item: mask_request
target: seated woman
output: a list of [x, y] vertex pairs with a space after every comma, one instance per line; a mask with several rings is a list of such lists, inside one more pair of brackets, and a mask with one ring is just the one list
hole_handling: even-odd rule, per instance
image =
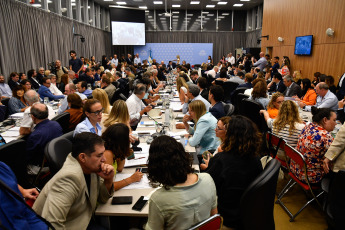
[[253, 88], [251, 95], [249, 98], [250, 99], [255, 101], [259, 103], [266, 109], [269, 102], [269, 100], [267, 97], [267, 85], [265, 81], [263, 80], [261, 80], [257, 82]]
[[284, 95], [282, 93], [278, 92], [273, 94], [271, 99], [267, 107], [267, 111], [269, 115], [270, 118], [275, 119], [277, 117], [279, 109], [281, 105], [284, 101]]
[[[215, 117], [210, 113], [206, 111], [206, 107], [203, 102], [199, 100], [194, 100], [189, 105], [189, 115], [184, 115], [183, 121], [185, 128], [189, 133], [193, 135], [189, 140], [189, 144], [194, 147], [199, 146], [201, 147], [200, 152], [200, 157], [203, 152], [207, 150], [215, 150], [219, 144], [215, 134], [215, 129], [217, 125], [217, 121]], [[194, 128], [191, 128], [187, 122], [193, 119], [194, 123], [195, 123]]]
[[9, 113], [10, 115], [15, 113], [24, 112], [29, 106], [26, 101], [24, 97], [24, 87], [21, 85], [17, 85], [13, 88], [12, 92], [12, 96], [9, 101], [8, 104]]
[[[307, 166], [307, 172], [308, 178], [310, 183], [316, 183], [320, 182], [323, 177], [325, 172], [322, 166], [324, 157], [325, 154], [333, 141], [333, 138], [330, 132], [333, 130], [336, 124], [336, 113], [329, 109], [325, 108], [317, 109], [316, 107], [312, 107], [312, 112], [313, 116], [312, 118], [313, 122], [306, 125], [299, 136], [297, 146], [297, 150], [302, 153], [306, 160]], [[290, 165], [290, 169], [293, 174], [299, 179], [307, 183], [304, 171], [304, 169], [299, 167], [292, 159]]]
[[20, 82], [21, 84], [24, 88], [24, 90], [25, 92], [31, 89], [31, 84], [30, 80], [26, 79], [25, 79]]
[[96, 89], [92, 91], [92, 94], [93, 98], [99, 101], [100, 101], [101, 104], [104, 110], [104, 114], [109, 114], [111, 109], [112, 109], [112, 106], [110, 106], [109, 99], [107, 94], [104, 89], [96, 88]]
[[223, 117], [218, 120], [216, 130], [215, 128], [216, 137], [218, 137], [221, 143], [220, 144], [217, 148], [213, 155], [210, 153], [207, 154], [207, 157], [203, 156], [204, 160], [204, 163], [201, 164], [200, 167], [202, 170], [205, 170], [208, 166], [209, 161], [211, 157], [211, 156], [215, 156], [217, 153], [222, 152], [223, 152], [222, 146], [225, 140], [227, 127], [228, 127], [228, 124], [231, 118], [232, 117], [226, 116], [224, 117]]
[[66, 112], [70, 113], [69, 128], [69, 130], [74, 130], [84, 117], [83, 114], [83, 104], [81, 99], [80, 96], [75, 93], [71, 94], [70, 93], [67, 97], [67, 100], [69, 109], [64, 112]]
[[185, 152], [181, 144], [171, 137], [165, 136], [160, 136], [153, 140], [150, 146], [148, 164], [148, 177], [151, 183], [158, 183], [163, 186], [151, 195], [149, 202], [149, 212], [148, 221], [145, 228], [146, 230], [157, 229], [186, 229], [217, 213], [217, 201], [215, 184], [210, 176], [206, 173], [201, 173], [195, 174], [191, 164], [191, 160], [189, 154]]
[[85, 103], [83, 107], [83, 111], [86, 117], [85, 120], [78, 124], [75, 129], [74, 132], [73, 136], [74, 136], [79, 133], [84, 132], [91, 132], [101, 136], [102, 132], [102, 129], [99, 123], [102, 119], [102, 114], [104, 110], [101, 105], [100, 101], [99, 101], [95, 99], [88, 99]]
[[179, 98], [181, 102], [181, 104], [184, 104], [186, 95], [187, 94], [188, 86], [186, 82], [183, 77], [177, 77], [176, 82], [177, 87], [177, 91], [179, 95]]
[[302, 98], [300, 99], [296, 96], [294, 96], [295, 100], [299, 102], [299, 106], [302, 108], [307, 105], [315, 105], [316, 103], [317, 95], [314, 89], [311, 85], [311, 81], [308, 79], [302, 79], [300, 86], [301, 86], [302, 92]]
[[[105, 163], [113, 165], [115, 174], [117, 172], [122, 172], [125, 163], [125, 159], [131, 154], [130, 149], [129, 128], [126, 124], [118, 123], [109, 126], [106, 131], [102, 134], [102, 138], [104, 142], [105, 149], [104, 156], [106, 159]], [[120, 189], [132, 183], [137, 182], [141, 180], [143, 176], [142, 172], [137, 171], [131, 176], [120, 181], [114, 182], [114, 187], [115, 191]]]
[[51, 80], [51, 84], [49, 88], [51, 92], [55, 95], [63, 95], [63, 93], [58, 89], [56, 81], [57, 81], [57, 79], [56, 75], [52, 74], [49, 75], [49, 76]]
[[237, 229], [242, 229], [240, 215], [240, 200], [245, 190], [249, 185], [263, 170], [260, 159], [257, 155], [259, 153], [262, 139], [257, 127], [252, 121], [245, 117], [241, 116], [232, 116], [230, 120], [227, 128], [225, 140], [222, 146], [223, 152], [218, 153], [214, 157], [210, 159], [207, 171], [206, 172], [210, 174], [216, 185], [218, 201], [218, 210], [223, 219], [223, 224], [225, 227]]

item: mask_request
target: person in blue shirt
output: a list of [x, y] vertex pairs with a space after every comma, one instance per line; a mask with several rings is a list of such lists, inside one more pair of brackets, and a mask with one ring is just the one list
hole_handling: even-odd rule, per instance
[[224, 106], [222, 102], [222, 101], [224, 97], [224, 91], [222, 87], [218, 85], [215, 85], [210, 88], [210, 89], [208, 97], [209, 97], [209, 102], [210, 100], [211, 104], [209, 111], [216, 119], [218, 119], [224, 116], [225, 116]]
[[[200, 154], [207, 150], [216, 150], [219, 144], [219, 141], [215, 133], [215, 129], [217, 125], [217, 119], [210, 113], [206, 111], [206, 106], [202, 101], [198, 100], [193, 100], [189, 105], [189, 115], [185, 115], [183, 119], [183, 123], [186, 130], [194, 136], [189, 139], [189, 144], [193, 147], [200, 146]], [[188, 123], [192, 119], [196, 125], [194, 125], [194, 128], [190, 127]]]
[[0, 161], [0, 181], [10, 189], [19, 195], [16, 196], [3, 186], [0, 186], [0, 213], [1, 227], [5, 227], [7, 229], [35, 229], [39, 230], [44, 229], [48, 229], [47, 225], [32, 209], [28, 208], [25, 204], [24, 198], [31, 199], [36, 199], [39, 193], [36, 189], [24, 189], [19, 185], [17, 183], [17, 179], [15, 175], [8, 165]]
[[42, 80], [42, 84], [39, 89], [38, 92], [43, 101], [45, 97], [48, 97], [50, 101], [55, 100], [62, 99], [66, 96], [62, 95], [55, 95], [51, 92], [49, 88], [51, 84], [51, 82], [50, 78], [44, 77]]
[[85, 120], [80, 123], [77, 125], [73, 135], [75, 136], [77, 134], [83, 132], [91, 132], [96, 134], [100, 136], [102, 135], [101, 127], [99, 123], [101, 122], [102, 118], [102, 114], [104, 110], [101, 105], [100, 101], [99, 101], [95, 99], [90, 99], [85, 102], [83, 109], [84, 113], [86, 116]]
[[77, 87], [78, 92], [83, 94], [87, 97], [91, 96], [92, 94], [92, 90], [88, 89], [87, 86], [87, 82], [83, 81], [79, 81], [81, 82], [78, 82]]

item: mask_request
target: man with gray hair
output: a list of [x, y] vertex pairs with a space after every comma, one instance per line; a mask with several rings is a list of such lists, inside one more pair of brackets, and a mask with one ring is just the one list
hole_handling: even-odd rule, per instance
[[[338, 100], [336, 96], [329, 90], [329, 86], [324, 82], [320, 82], [320, 83], [316, 85], [315, 90], [318, 96], [316, 102], [315, 106], [318, 108], [328, 108], [334, 111], [337, 111], [338, 109]], [[301, 108], [305, 108], [305, 110], [310, 111], [311, 111], [311, 106], [307, 106], [302, 102], [299, 103]]]
[[69, 70], [68, 73], [68, 79], [69, 83], [74, 83], [75, 79], [75, 72], [73, 70]]
[[[24, 97], [29, 106], [24, 112], [23, 119], [20, 126], [19, 133], [21, 135], [26, 135], [30, 134], [33, 130], [35, 126], [35, 124], [34, 124], [30, 114], [31, 106], [37, 103], [40, 103], [39, 96], [37, 92], [33, 90], [28, 90], [24, 95]], [[55, 113], [52, 107], [48, 106], [48, 119], [51, 120], [54, 116], [55, 118]]]
[[283, 94], [284, 94], [285, 97], [289, 97], [296, 96], [301, 97], [302, 95], [302, 91], [300, 86], [294, 82], [291, 76], [289, 75], [287, 75], [283, 77], [283, 82], [286, 87], [287, 87]]
[[140, 83], [136, 85], [135, 85], [133, 93], [126, 101], [127, 106], [130, 117], [130, 126], [134, 128], [135, 131], [135, 129], [141, 118], [141, 117], [145, 112], [149, 112], [152, 108], [151, 104], [145, 107], [145, 105], [142, 101], [145, 95], [147, 90], [147, 86], [144, 84]]
[[70, 94], [77, 93], [75, 94], [79, 95], [82, 100], [82, 101], [87, 100], [87, 97], [83, 94], [78, 92], [76, 86], [72, 83], [70, 83], [65, 86], [65, 95], [66, 95], [64, 99], [62, 100], [61, 105], [58, 110], [58, 114], [60, 114], [64, 112], [64, 111], [68, 109], [67, 95], [68, 96]]
[[185, 97], [185, 102], [183, 105], [182, 110], [183, 114], [186, 114], [188, 111], [188, 106], [189, 102], [191, 102], [195, 100], [199, 100], [203, 102], [204, 103], [206, 107], [206, 111], [208, 112], [209, 111], [210, 103], [206, 100], [200, 95], [200, 89], [197, 85], [193, 84], [190, 84], [188, 89], [187, 92], [187, 97]]

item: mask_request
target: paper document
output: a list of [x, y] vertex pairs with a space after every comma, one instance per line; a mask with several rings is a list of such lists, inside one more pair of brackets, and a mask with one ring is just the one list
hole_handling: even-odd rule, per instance
[[3, 136], [4, 139], [6, 143], [8, 143], [14, 140], [17, 140], [17, 137], [5, 137]]
[[24, 112], [20, 112], [22, 113], [17, 113], [10, 115], [10, 118], [23, 118]]
[[183, 106], [180, 102], [171, 102], [170, 104], [170, 108], [171, 108], [175, 111], [181, 111]]
[[148, 156], [150, 154], [146, 153], [141, 153], [143, 154], [137, 154], [135, 155], [135, 159], [128, 160], [128, 159], [125, 160], [125, 164], [124, 167], [130, 167], [142, 165], [146, 165], [147, 164]]
[[18, 137], [19, 135], [19, 130], [8, 130], [6, 131], [0, 135], [4, 136], [2, 137]]
[[[151, 188], [149, 181], [146, 174], [144, 174], [141, 180], [141, 181], [133, 183], [121, 189], [144, 189]], [[115, 182], [120, 181], [127, 178], [131, 176], [133, 174], [127, 174], [117, 173], [115, 178], [114, 180]]]

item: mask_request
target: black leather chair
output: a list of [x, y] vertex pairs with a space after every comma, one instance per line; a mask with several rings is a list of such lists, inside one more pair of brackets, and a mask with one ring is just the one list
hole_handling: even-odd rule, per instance
[[71, 131], [62, 135], [61, 138], [64, 138], [72, 142], [73, 140], [73, 135], [74, 131], [75, 130]]
[[274, 230], [275, 228], [274, 217], [273, 212], [275, 195], [280, 166], [280, 162], [273, 158], [266, 166], [262, 173], [251, 183], [245, 191], [241, 198], [240, 203], [240, 210], [241, 218], [244, 230]]
[[70, 131], [69, 129], [69, 125], [70, 115], [68, 112], [63, 112], [65, 113], [62, 113], [56, 116], [52, 119], [51, 120], [53, 121], [57, 121], [59, 123], [62, 128], [64, 134]]
[[235, 82], [232, 82], [226, 81], [222, 86], [224, 90], [224, 100], [226, 103], [230, 103], [231, 101], [231, 97], [233, 93], [239, 84]]
[[223, 102], [224, 109], [225, 115], [226, 116], [230, 116], [234, 113], [235, 107], [231, 104], [227, 104]]
[[127, 98], [126, 96], [125, 96], [120, 88], [117, 88], [114, 93], [112, 98], [110, 102], [112, 106], [113, 104], [113, 103], [119, 99], [121, 100], [125, 100], [126, 102]]
[[265, 133], [268, 129], [267, 124], [262, 114], [260, 114], [260, 110], [262, 110], [264, 109], [262, 105], [259, 103], [253, 100], [247, 99], [243, 99], [240, 104], [239, 107], [239, 114], [244, 116], [252, 120], [257, 126], [260, 132]]
[[235, 112], [233, 113], [238, 114], [239, 114], [241, 103], [243, 99], [247, 99], [250, 97], [247, 95], [242, 93], [238, 93], [235, 99]]
[[51, 176], [55, 175], [62, 167], [68, 155], [68, 154], [72, 152], [72, 142], [69, 140], [61, 136], [61, 137], [56, 138], [51, 141], [46, 145], [45, 150], [45, 157], [47, 161], [49, 168], [50, 168]]
[[231, 103], [234, 105], [236, 105], [236, 98], [239, 93], [242, 93], [243, 94], [246, 89], [247, 89], [249, 88], [241, 87], [240, 88], [236, 88], [232, 95], [231, 99]]
[[216, 86], [217, 85], [223, 86], [224, 85], [224, 81], [216, 79], [215, 82]]
[[9, 100], [11, 98], [4, 98], [6, 99], [2, 99], [1, 102], [5, 107], [5, 113], [3, 119], [4, 117], [4, 120], [8, 118], [9, 114], [8, 106]]
[[20, 185], [25, 188], [29, 188], [33, 186], [29, 183], [29, 177], [27, 173], [26, 151], [26, 143], [23, 139], [19, 139], [10, 142], [4, 145], [0, 146], [0, 161], [1, 161], [7, 164], [12, 170], [16, 176], [19, 185]]

